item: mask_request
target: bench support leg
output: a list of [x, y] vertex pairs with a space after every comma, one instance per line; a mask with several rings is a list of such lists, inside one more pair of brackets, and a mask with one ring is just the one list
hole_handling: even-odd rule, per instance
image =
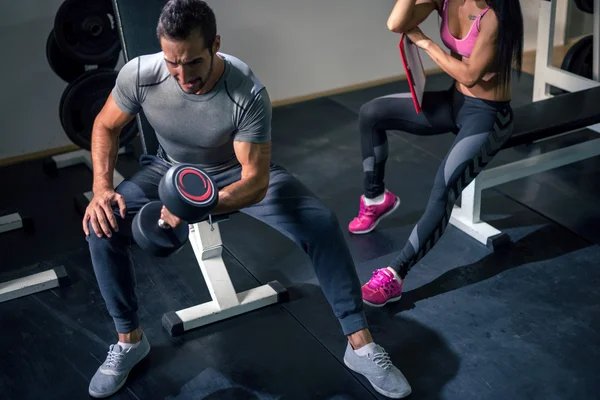
[[222, 256], [223, 245], [218, 224], [204, 221], [190, 226], [190, 241], [213, 301], [176, 311], [166, 313], [163, 317], [163, 327], [173, 336], [177, 336], [189, 330], [280, 302], [287, 299], [287, 291], [277, 280], [261, 286], [239, 293], [235, 291]]
[[454, 206], [450, 219], [450, 223], [459, 229], [483, 244], [494, 249], [507, 241], [507, 236], [489, 224], [480, 220], [481, 198], [482, 187], [481, 186], [482, 179], [481, 174], [474, 180], [463, 191], [461, 197], [461, 206]]
[[10, 231], [19, 229], [23, 227], [23, 220], [19, 213], [13, 213], [0, 217], [0, 233], [8, 232]]
[[600, 139], [595, 139], [566, 147], [486, 170], [482, 171], [473, 182], [463, 190], [461, 207], [455, 206], [451, 215], [450, 223], [467, 234], [485, 245], [495, 248], [499, 245], [505, 244], [508, 237], [492, 226], [480, 220], [481, 194], [483, 190], [490, 188], [535, 174], [570, 164], [600, 155]]
[[0, 303], [28, 295], [68, 284], [69, 280], [65, 267], [61, 266], [56, 268], [27, 276], [9, 281], [0, 283]]

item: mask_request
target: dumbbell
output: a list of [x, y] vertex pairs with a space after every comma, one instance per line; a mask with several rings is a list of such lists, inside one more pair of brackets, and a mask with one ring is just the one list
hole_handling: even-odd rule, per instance
[[[156, 256], [165, 257], [170, 255], [177, 251], [187, 242], [189, 235], [189, 225], [204, 220], [216, 206], [218, 202], [218, 191], [214, 182], [204, 171], [194, 165], [186, 164], [179, 164], [170, 168], [160, 182], [158, 189], [160, 201], [153, 201], [143, 206], [133, 219], [132, 226], [132, 231], [134, 239], [141, 248]], [[183, 221], [174, 228], [165, 223], [160, 217], [161, 210], [163, 205], [174, 215]]]

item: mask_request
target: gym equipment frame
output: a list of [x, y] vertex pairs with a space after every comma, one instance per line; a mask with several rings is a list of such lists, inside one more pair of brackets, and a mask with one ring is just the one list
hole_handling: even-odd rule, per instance
[[236, 292], [222, 257], [223, 245], [219, 227], [219, 223], [229, 219], [228, 214], [190, 225], [190, 234], [189, 239], [205, 281], [211, 295], [212, 301], [177, 311], [172, 311], [163, 315], [162, 324], [171, 336], [178, 336], [189, 330], [242, 314], [251, 311], [280, 302], [287, 301], [288, 297], [287, 290], [277, 281], [272, 281], [262, 285], [243, 292]]

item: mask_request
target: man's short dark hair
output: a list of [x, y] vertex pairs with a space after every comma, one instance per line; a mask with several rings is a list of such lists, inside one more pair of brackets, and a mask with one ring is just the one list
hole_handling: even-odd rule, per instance
[[216, 19], [214, 13], [205, 1], [199, 0], [169, 0], [162, 9], [157, 28], [157, 35], [159, 40], [163, 37], [172, 40], [186, 40], [193, 34], [200, 33], [204, 39], [204, 47], [212, 47], [216, 37]]

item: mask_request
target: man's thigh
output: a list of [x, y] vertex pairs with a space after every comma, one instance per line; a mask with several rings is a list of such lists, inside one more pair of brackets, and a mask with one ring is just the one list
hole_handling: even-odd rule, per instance
[[265, 197], [262, 201], [240, 211], [263, 222], [279, 231], [303, 247], [316, 238], [319, 232], [331, 232], [331, 229], [337, 230], [339, 226], [335, 215], [313, 192], [283, 167], [271, 166], [269, 189]]
[[[159, 200], [158, 187], [160, 181], [169, 169], [170, 165], [156, 156], [147, 155], [143, 155], [140, 159], [141, 168], [130, 177], [121, 182], [114, 191], [123, 196], [126, 206], [126, 219], [132, 219], [135, 215], [143, 206], [149, 202]], [[112, 207], [118, 217], [120, 214], [117, 204]]]

